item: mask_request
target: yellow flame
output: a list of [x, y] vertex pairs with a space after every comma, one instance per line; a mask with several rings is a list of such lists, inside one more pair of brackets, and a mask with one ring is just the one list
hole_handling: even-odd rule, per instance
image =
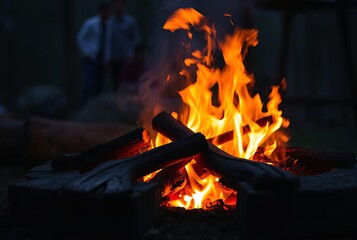
[[169, 18], [166, 22], [163, 27], [163, 29], [172, 31], [173, 32], [179, 29], [189, 30], [192, 26], [196, 25], [201, 22], [204, 18], [204, 16], [193, 8], [187, 8], [183, 9], [183, 8], [175, 11]]
[[186, 194], [182, 195], [179, 199], [170, 201], [169, 204], [171, 206], [175, 206], [182, 207], [186, 209], [199, 208], [205, 208], [204, 204], [205, 200], [210, 199], [216, 200], [217, 199], [225, 199], [234, 191], [221, 187], [223, 186], [219, 183], [219, 179], [210, 174], [201, 179], [194, 170], [193, 165], [197, 163], [193, 159], [190, 163], [185, 166], [188, 176], [189, 183], [191, 187]]

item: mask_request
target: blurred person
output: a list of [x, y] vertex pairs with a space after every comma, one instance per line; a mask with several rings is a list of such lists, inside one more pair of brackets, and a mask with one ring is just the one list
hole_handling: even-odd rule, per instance
[[108, 23], [108, 44], [106, 50], [106, 54], [107, 60], [110, 66], [114, 89], [117, 90], [121, 82], [122, 77], [123, 67], [128, 65], [127, 62], [133, 61], [136, 47], [140, 45], [141, 39], [140, 32], [135, 18], [132, 16], [125, 13], [126, 1], [124, 0], [112, 0], [113, 15], [109, 18]]
[[103, 85], [105, 72], [105, 51], [108, 40], [108, 36], [107, 29], [108, 21], [110, 14], [110, 3], [100, 3], [97, 8], [97, 15], [94, 16], [86, 20], [80, 30], [77, 36], [77, 43], [80, 50], [84, 59], [84, 83], [83, 96], [82, 103], [84, 104], [91, 98], [98, 95], [102, 92]]

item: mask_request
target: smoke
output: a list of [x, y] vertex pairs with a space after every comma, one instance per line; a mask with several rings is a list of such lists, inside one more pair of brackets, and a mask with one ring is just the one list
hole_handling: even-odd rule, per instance
[[[189, 57], [191, 52], [196, 49], [202, 49], [206, 44], [203, 35], [198, 32], [194, 32], [194, 39], [189, 39], [185, 31], [177, 31], [173, 33], [162, 28], [165, 22], [174, 11], [180, 8], [193, 8], [207, 17], [210, 25], [216, 27], [216, 34], [218, 39], [233, 31], [238, 20], [238, 16], [239, 6], [238, 1], [227, 1], [213, 0], [209, 1], [195, 0], [186, 1], [178, 0], [164, 0], [162, 3], [157, 5], [157, 10], [154, 29], [153, 36], [149, 45], [149, 51], [145, 66], [146, 70], [140, 81], [139, 92], [138, 98], [141, 103], [141, 107], [139, 117], [139, 123], [144, 126], [147, 130], [151, 131], [151, 121], [153, 117], [162, 111], [173, 112], [180, 112], [185, 107], [182, 103], [181, 98], [178, 92], [186, 87], [194, 81], [195, 77], [195, 67], [188, 68], [184, 66], [183, 61], [185, 58]], [[180, 72], [184, 67], [187, 70], [183, 77]], [[215, 60], [219, 62], [219, 55]]]

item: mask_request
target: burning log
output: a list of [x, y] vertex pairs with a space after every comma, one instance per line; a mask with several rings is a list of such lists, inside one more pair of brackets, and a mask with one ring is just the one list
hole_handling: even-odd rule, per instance
[[[162, 195], [165, 202], [165, 196], [170, 195], [176, 195], [174, 194], [181, 195], [178, 193], [186, 187], [187, 187], [188, 181], [188, 174], [185, 168], [187, 162], [181, 162], [168, 167], [163, 169], [155, 175], [151, 181], [160, 182], [163, 187], [162, 191]], [[200, 165], [195, 162], [192, 166], [197, 175], [201, 179], [203, 179], [209, 175], [208, 171]]]
[[[216, 145], [220, 145], [230, 141], [234, 139], [233, 138], [234, 131], [230, 131], [225, 133], [224, 133], [212, 138], [208, 139], [208, 141]], [[271, 116], [269, 116], [257, 120], [256, 122], [259, 126], [263, 127], [264, 126], [268, 123], [271, 123], [273, 120]], [[247, 125], [243, 127], [243, 135], [244, 135], [250, 132], [250, 128], [249, 125]]]
[[108, 196], [127, 192], [131, 190], [133, 183], [133, 179], [137, 179], [159, 169], [170, 166], [179, 162], [188, 162], [196, 155], [206, 150], [207, 150], [207, 142], [202, 134], [193, 134], [183, 139], [151, 150], [142, 154], [126, 159], [119, 161], [108, 161], [89, 172], [71, 181], [63, 186], [63, 190], [66, 192], [79, 193], [86, 195], [93, 195]]
[[187, 181], [185, 176], [186, 174], [184, 167], [187, 163], [187, 161], [183, 161], [163, 169], [155, 175], [155, 177], [150, 181], [156, 182], [160, 182], [163, 188], [162, 189], [162, 196], [164, 197], [171, 193], [172, 194], [173, 194], [179, 191], [185, 186]]
[[144, 129], [142, 128], [138, 128], [120, 137], [114, 139], [106, 143], [98, 145], [88, 150], [81, 153], [75, 154], [66, 154], [52, 160], [51, 164], [54, 170], [60, 171], [67, 170], [80, 170], [80, 172], [84, 172], [94, 168], [105, 161], [118, 159], [131, 157], [146, 151], [150, 148], [150, 144], [145, 142], [142, 136]]
[[[213, 174], [219, 178], [228, 186], [235, 186], [236, 182], [246, 182], [252, 185], [255, 189], [274, 190], [285, 190], [298, 188], [299, 182], [298, 178], [288, 172], [273, 166], [259, 162], [251, 161], [234, 157], [226, 153], [215, 146], [209, 143], [209, 150], [200, 154], [196, 160], [202, 165], [206, 167]], [[152, 124], [154, 129], [165, 136], [174, 141], [184, 138], [193, 134], [193, 132], [179, 121], [175, 119], [166, 112], [162, 112], [153, 119]]]

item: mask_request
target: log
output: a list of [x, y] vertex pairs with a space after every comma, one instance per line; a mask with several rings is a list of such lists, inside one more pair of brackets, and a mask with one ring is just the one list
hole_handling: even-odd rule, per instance
[[98, 145], [88, 150], [81, 153], [75, 154], [66, 154], [52, 160], [51, 164], [54, 170], [60, 171], [69, 170], [78, 170], [83, 173], [90, 170], [94, 168], [105, 161], [118, 159], [131, 157], [146, 151], [150, 148], [150, 144], [145, 142], [142, 137], [142, 134], [144, 130], [143, 128], [138, 128], [120, 137], [114, 139], [108, 142]]
[[207, 142], [202, 134], [191, 134], [190, 136], [172, 143], [153, 149], [149, 151], [133, 157], [119, 161], [107, 161], [96, 168], [69, 182], [64, 185], [63, 188], [64, 193], [71, 194], [77, 194], [100, 197], [107, 196], [116, 196], [119, 194], [124, 194], [132, 189], [133, 181], [159, 169], [181, 162], [188, 162], [196, 155], [201, 152], [207, 150]]
[[[88, 172], [81, 174], [77, 171], [54, 171], [50, 164], [37, 167], [28, 172], [28, 178], [14, 183], [9, 186], [10, 221], [14, 224], [29, 226], [42, 227], [56, 231], [67, 231], [76, 233], [82, 238], [92, 238], [125, 237], [129, 239], [141, 239], [144, 233], [150, 229], [159, 216], [160, 191], [163, 187], [159, 181], [152, 181], [148, 183], [136, 182], [136, 179], [160, 168], [168, 167], [181, 162], [186, 163], [199, 152], [207, 150], [207, 143], [203, 135], [195, 134], [186, 138], [120, 161], [108, 161]], [[32, 220], [34, 215], [38, 221]]]
[[[230, 141], [233, 140], [233, 136], [234, 132], [233, 130], [219, 135], [215, 137], [208, 139], [208, 141], [216, 145], [220, 145]], [[267, 116], [267, 117], [262, 118], [255, 121], [258, 125], [262, 127], [266, 125], [267, 123], [271, 123], [273, 120], [271, 116]], [[243, 132], [242, 130], [243, 135], [244, 135], [250, 132], [250, 127], [251, 126], [247, 125], [243, 127]]]
[[26, 167], [31, 168], [44, 163], [51, 159], [67, 153], [80, 153], [96, 145], [113, 139], [133, 129], [133, 127], [115, 123], [88, 123], [68, 121], [60, 121], [43, 118], [39, 118], [31, 117], [26, 120], [25, 129], [25, 143], [26, 149], [24, 150], [26, 158]]
[[[196, 161], [207, 168], [212, 174], [219, 178], [226, 185], [233, 188], [237, 182], [245, 182], [250, 184], [256, 189], [272, 190], [276, 191], [283, 190], [289, 190], [297, 188], [299, 185], [299, 181], [297, 177], [279, 168], [263, 163], [234, 157], [216, 147], [210, 143], [208, 145], [208, 151], [201, 153]], [[153, 128], [160, 133], [173, 141], [192, 135], [192, 131], [179, 121], [174, 118], [166, 112], [162, 112], [155, 117], [152, 122]]]
[[184, 168], [188, 161], [183, 161], [163, 169], [158, 173], [157, 173], [151, 181], [161, 183], [162, 187], [162, 194], [161, 192], [162, 197], [164, 197], [168, 195], [179, 191], [185, 186], [186, 182], [185, 174], [185, 170]]
[[320, 174], [326, 172], [330, 171], [334, 168], [352, 168], [356, 161], [355, 154], [352, 152], [333, 152], [317, 150], [305, 148], [297, 147], [290, 147], [285, 150], [276, 149], [277, 152], [282, 151], [286, 151], [287, 160], [281, 163], [281, 167], [297, 172], [298, 175], [303, 175], [303, 176]]

